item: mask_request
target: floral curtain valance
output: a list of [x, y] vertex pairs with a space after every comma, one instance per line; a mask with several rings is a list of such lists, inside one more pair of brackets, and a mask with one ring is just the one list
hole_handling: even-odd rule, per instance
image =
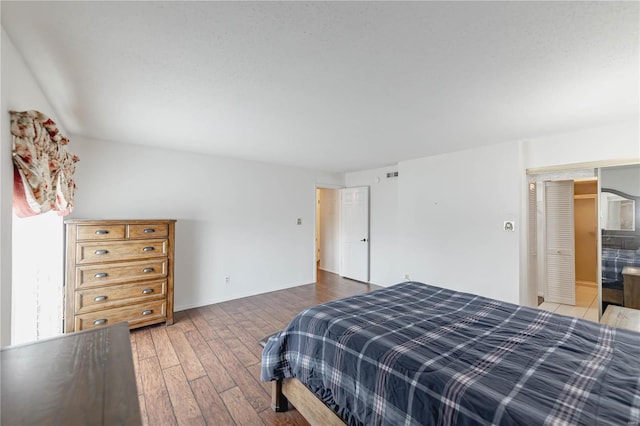
[[28, 217], [54, 210], [63, 216], [69, 214], [73, 207], [73, 199], [76, 188], [74, 180], [75, 164], [80, 159], [66, 150], [69, 140], [61, 134], [55, 123], [48, 117], [36, 110], [19, 112], [11, 111], [11, 130], [13, 137], [14, 191], [13, 204], [15, 213], [20, 217]]

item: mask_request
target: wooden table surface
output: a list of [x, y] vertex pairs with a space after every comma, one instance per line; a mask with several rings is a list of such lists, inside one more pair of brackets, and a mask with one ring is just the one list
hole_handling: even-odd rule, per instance
[[65, 335], [29, 344], [4, 348], [0, 351], [1, 359], [1, 407], [0, 424], [8, 425], [140, 425], [141, 421], [132, 357], [128, 323], [122, 323]]
[[640, 332], [640, 310], [613, 305], [608, 305], [599, 323], [615, 327], [627, 329]]

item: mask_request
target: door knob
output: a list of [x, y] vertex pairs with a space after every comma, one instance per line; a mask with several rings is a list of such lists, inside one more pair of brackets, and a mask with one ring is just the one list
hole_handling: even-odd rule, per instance
[[367, 240], [368, 239], [364, 238], [359, 241], [363, 242], [367, 242]]

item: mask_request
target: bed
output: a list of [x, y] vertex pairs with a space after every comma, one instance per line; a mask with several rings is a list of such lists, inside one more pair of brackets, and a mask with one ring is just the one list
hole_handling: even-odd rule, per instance
[[602, 252], [602, 279], [603, 285], [619, 282], [621, 286], [623, 280], [622, 271], [625, 266], [631, 266], [640, 267], [640, 249], [636, 250], [619, 249], [603, 247]]
[[613, 328], [586, 321], [415, 282], [408, 282], [372, 292], [311, 307], [297, 315], [285, 329], [268, 340], [262, 356], [261, 380], [273, 382], [275, 409], [286, 402], [280, 392], [286, 388], [285, 396], [295, 396], [294, 405], [306, 416], [309, 405], [316, 412], [312, 424], [329, 424], [337, 419], [351, 425], [486, 424], [640, 424], [640, 333]]
[[[631, 300], [625, 303], [624, 292], [624, 283], [623, 270], [627, 267], [640, 267], [640, 238], [630, 237], [608, 237], [603, 237], [603, 244], [601, 260], [602, 270], [602, 292], [603, 312], [607, 305], [611, 304], [623, 306], [631, 305], [636, 306]], [[617, 248], [621, 246], [632, 247], [632, 249], [622, 248]]]

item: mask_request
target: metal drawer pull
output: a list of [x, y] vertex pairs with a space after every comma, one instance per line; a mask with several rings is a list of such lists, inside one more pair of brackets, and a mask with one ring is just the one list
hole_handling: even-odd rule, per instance
[[95, 234], [98, 235], [102, 235], [109, 234], [109, 231], [107, 230], [99, 230], [95, 231]]
[[107, 323], [107, 319], [98, 319], [93, 321], [93, 325], [101, 325]]
[[154, 268], [145, 268], [141, 271], [145, 273], [152, 272], [154, 271]]
[[149, 289], [144, 289], [142, 292], [142, 294], [149, 294], [153, 293], [154, 290], [151, 288], [147, 288]]
[[108, 273], [98, 273], [93, 276], [96, 278], [103, 278], [108, 276]]
[[102, 255], [107, 254], [110, 252], [107, 250], [96, 250], [94, 253], [97, 255]]
[[108, 296], [104, 296], [104, 295], [102, 296], [98, 296], [94, 298], [95, 303], [96, 302], [103, 301], [108, 299]]
[[142, 315], [149, 315], [153, 313], [153, 310], [146, 310], [142, 312]]
[[146, 246], [148, 247], [144, 247], [143, 250], [144, 252], [156, 250], [155, 249], [153, 246]]
[[151, 228], [145, 228], [143, 231], [143, 233], [154, 233], [155, 231], [155, 229]]

